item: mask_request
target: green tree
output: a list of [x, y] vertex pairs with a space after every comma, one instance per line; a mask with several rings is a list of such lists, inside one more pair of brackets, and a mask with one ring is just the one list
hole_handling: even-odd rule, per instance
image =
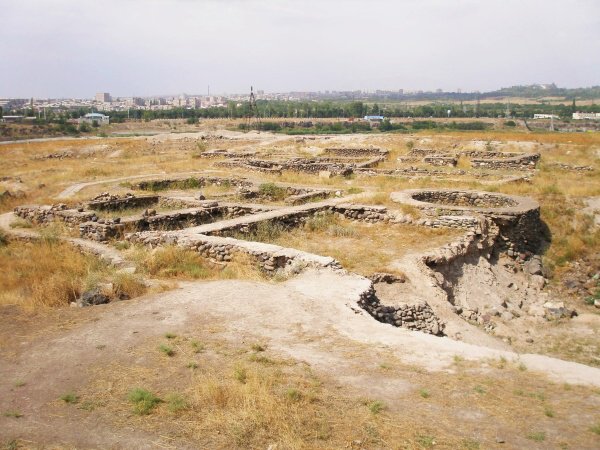
[[79, 125], [79, 131], [82, 132], [90, 132], [91, 130], [91, 129], [90, 125], [86, 122], [81, 122]]
[[384, 119], [386, 120], [383, 120], [379, 127], [380, 131], [384, 132], [386, 131], [390, 131], [394, 128], [393, 127], [389, 119]]
[[365, 114], [365, 109], [363, 103], [359, 101], [354, 102], [350, 103], [348, 110], [348, 112], [351, 116], [356, 117], [361, 117]]

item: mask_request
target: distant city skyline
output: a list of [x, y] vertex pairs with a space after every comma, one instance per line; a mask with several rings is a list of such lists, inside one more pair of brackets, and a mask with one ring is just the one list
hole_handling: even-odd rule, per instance
[[559, 1], [555, 0], [455, 0], [371, 0], [306, 0], [300, 3], [289, 0], [106, 0], [99, 2], [63, 0], [0, 1], [4, 25], [0, 29], [0, 59], [4, 64], [0, 76], [0, 97], [73, 98], [93, 98], [97, 92], [109, 92], [116, 97], [175, 95], [183, 93], [206, 96], [208, 84], [212, 95], [244, 94], [251, 85], [266, 92], [409, 90], [488, 91], [515, 85], [554, 83], [563, 88], [586, 87], [600, 84], [600, 2], [592, 0]]

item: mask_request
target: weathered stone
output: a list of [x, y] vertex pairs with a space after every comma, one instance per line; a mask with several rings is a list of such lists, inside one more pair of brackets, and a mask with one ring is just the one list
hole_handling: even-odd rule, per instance
[[544, 288], [546, 281], [542, 275], [532, 275], [530, 278], [530, 284], [535, 288], [540, 290]]
[[563, 302], [546, 302], [543, 306], [545, 313], [545, 317], [550, 320], [570, 316], [569, 312], [566, 308]]
[[97, 305], [109, 303], [110, 299], [108, 296], [101, 292], [101, 290], [97, 288], [84, 292], [81, 297], [77, 302], [78, 306], [84, 307]]
[[524, 264], [523, 268], [525, 272], [531, 275], [542, 275], [543, 271], [543, 267], [541, 259], [539, 256], [534, 256], [528, 261]]

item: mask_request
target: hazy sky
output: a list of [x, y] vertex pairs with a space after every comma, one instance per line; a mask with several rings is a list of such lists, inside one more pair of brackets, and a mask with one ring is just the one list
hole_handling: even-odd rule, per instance
[[300, 90], [399, 89], [487, 90], [519, 84], [556, 82], [559, 86], [574, 87], [600, 84], [600, 0], [186, 0], [0, 0], [0, 97], [91, 97], [102, 90], [118, 96], [190, 93], [205, 94], [210, 83], [211, 93], [247, 93], [251, 84], [268, 92]]

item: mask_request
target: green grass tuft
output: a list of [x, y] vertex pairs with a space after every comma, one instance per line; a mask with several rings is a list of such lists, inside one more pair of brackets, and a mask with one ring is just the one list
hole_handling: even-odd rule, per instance
[[386, 409], [386, 405], [381, 401], [377, 400], [371, 402], [367, 405], [371, 413], [375, 414], [379, 414], [381, 412]]
[[63, 395], [59, 398], [62, 400], [66, 403], [73, 404], [78, 402], [79, 401], [79, 397], [74, 393], [70, 392]]
[[173, 356], [174, 356], [175, 352], [172, 347], [169, 346], [164, 344], [162, 344], [159, 346], [159, 350], [166, 355], [170, 357]]
[[545, 440], [546, 438], [546, 433], [544, 432], [531, 432], [533, 433], [529, 433], [526, 437], [531, 440], [538, 442], [541, 442]]
[[160, 398], [156, 396], [152, 393], [144, 389], [140, 388], [135, 388], [129, 393], [128, 398], [129, 401], [134, 404], [133, 410], [135, 414], [142, 415], [148, 415], [158, 404], [162, 402]]

